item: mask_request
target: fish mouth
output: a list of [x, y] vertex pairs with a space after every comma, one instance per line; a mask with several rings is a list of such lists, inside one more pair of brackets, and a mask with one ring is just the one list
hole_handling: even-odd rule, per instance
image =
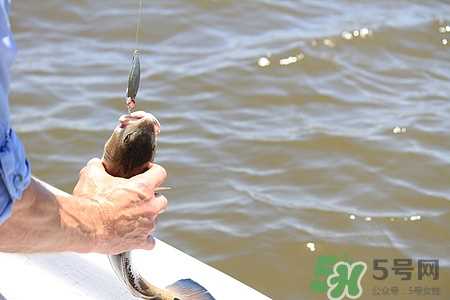
[[139, 126], [142, 124], [153, 125], [155, 134], [158, 135], [160, 132], [161, 125], [160, 124], [156, 117], [150, 113], [149, 113], [142, 111], [137, 111], [130, 114], [124, 115], [122, 115], [119, 119], [119, 123], [118, 128], [123, 129], [124, 129], [131, 125], [135, 126]]

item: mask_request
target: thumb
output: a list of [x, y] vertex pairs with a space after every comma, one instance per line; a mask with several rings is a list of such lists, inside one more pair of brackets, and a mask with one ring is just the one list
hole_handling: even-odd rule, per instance
[[144, 189], [143, 192], [147, 194], [152, 194], [155, 188], [159, 186], [167, 178], [167, 173], [165, 169], [161, 166], [154, 163], [150, 166], [152, 167], [146, 171], [131, 178], [133, 182], [140, 185], [140, 187]]
[[110, 174], [107, 174], [100, 159], [96, 158], [92, 158], [80, 171], [80, 177], [73, 191], [73, 194], [80, 195], [89, 194], [93, 193], [96, 189], [96, 184], [97, 180], [104, 181], [105, 176], [107, 176]]
[[88, 167], [98, 167], [103, 166], [102, 163], [102, 162], [99, 158], [95, 157], [91, 159], [90, 159], [87, 164]]
[[88, 170], [89, 174], [95, 177], [99, 177], [110, 176], [106, 171], [102, 161], [98, 158], [91, 158], [93, 159], [89, 160], [86, 166], [87, 170]]

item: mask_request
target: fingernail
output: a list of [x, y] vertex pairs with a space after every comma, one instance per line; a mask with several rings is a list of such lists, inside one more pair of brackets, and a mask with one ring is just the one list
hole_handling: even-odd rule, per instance
[[149, 248], [153, 249], [155, 246], [155, 241], [154, 239], [150, 234], [147, 238], [148, 241], [150, 245], [149, 244]]

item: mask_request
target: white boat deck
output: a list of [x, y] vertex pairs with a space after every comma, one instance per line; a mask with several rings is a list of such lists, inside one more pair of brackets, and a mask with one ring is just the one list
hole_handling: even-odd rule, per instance
[[[25, 255], [0, 253], [0, 293], [8, 300], [51, 299], [80, 300], [78, 299], [115, 300], [135, 299], [116, 277], [106, 255], [65, 253]], [[165, 287], [180, 279], [191, 278], [202, 285], [218, 300], [241, 299], [252, 300], [271, 300], [270, 299], [227, 275], [193, 258], [161, 241], [157, 240], [155, 249], [151, 251], [132, 251], [132, 258], [135, 263], [136, 269], [150, 282], [160, 287]]]

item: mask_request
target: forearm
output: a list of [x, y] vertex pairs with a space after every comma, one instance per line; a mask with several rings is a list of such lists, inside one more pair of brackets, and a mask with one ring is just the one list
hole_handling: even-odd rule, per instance
[[[89, 252], [92, 243], [94, 230], [94, 221], [87, 218], [82, 214], [83, 204], [72, 196], [45, 183], [33, 178], [30, 184], [23, 194], [22, 198], [15, 202], [12, 215], [4, 224], [0, 225], [0, 251], [5, 252], [45, 252], [66, 251]], [[76, 217], [72, 212], [78, 212]]]
[[129, 179], [114, 177], [108, 174], [104, 168], [102, 161], [98, 159], [91, 159], [87, 165], [80, 171], [80, 178], [72, 195], [66, 193], [34, 178], [24, 192], [21, 199], [15, 201], [12, 211], [12, 215], [0, 227], [0, 252], [58, 252], [63, 251], [86, 252], [93, 252], [109, 254], [115, 254], [136, 249], [144, 249], [151, 250], [154, 246], [154, 241], [148, 237], [154, 229], [156, 217], [167, 207], [167, 199], [161, 195], [155, 196], [155, 189], [159, 187], [166, 177], [166, 172], [161, 166], [154, 164], [146, 171]]

